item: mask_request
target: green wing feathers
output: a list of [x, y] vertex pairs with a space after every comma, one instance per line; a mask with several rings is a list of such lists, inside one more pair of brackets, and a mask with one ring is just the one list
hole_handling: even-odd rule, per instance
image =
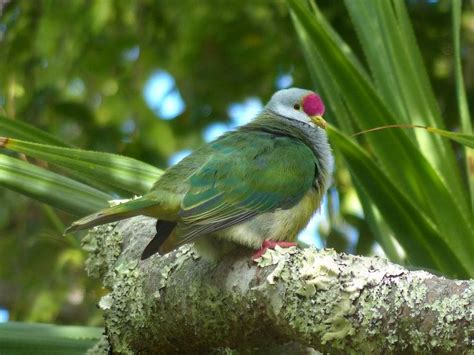
[[316, 158], [306, 145], [294, 139], [286, 137], [277, 137], [261, 132], [243, 134], [235, 133], [211, 144], [212, 154], [206, 163], [190, 177], [190, 187], [183, 200], [176, 235], [177, 246], [188, 242], [200, 235], [214, 232], [245, 221], [259, 214], [272, 211], [278, 208], [286, 209], [295, 205], [311, 187], [314, 181]]

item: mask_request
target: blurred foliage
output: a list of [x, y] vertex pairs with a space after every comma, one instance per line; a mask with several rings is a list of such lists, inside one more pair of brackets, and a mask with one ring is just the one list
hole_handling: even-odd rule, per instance
[[14, 322], [8, 322], [10, 323], [0, 324], [0, 341], [2, 352], [7, 354], [24, 355], [28, 355], [33, 353], [39, 355], [63, 354], [74, 355], [81, 355], [86, 353], [86, 351], [99, 341], [103, 332], [102, 328], [97, 327], [63, 326], [47, 324], [37, 324]]
[[[194, 148], [202, 143], [202, 132], [211, 122], [226, 121], [229, 104], [254, 96], [266, 101], [276, 88], [276, 80], [281, 74], [291, 73], [295, 87], [313, 87], [287, 7], [283, 1], [191, 0], [139, 0], [131, 1], [94, 0], [19, 0], [7, 2], [0, 0], [0, 104], [0, 115], [29, 123], [58, 137], [72, 146], [127, 155], [163, 169], [172, 153], [187, 148]], [[99, 324], [101, 318], [94, 305], [104, 291], [96, 281], [87, 278], [83, 270], [84, 253], [78, 249], [78, 240], [61, 237], [63, 229], [74, 217], [2, 188], [0, 194], [0, 306], [9, 309], [12, 319], [82, 324]], [[455, 89], [450, 4], [449, 0], [436, 2], [408, 0], [407, 4], [424, 60], [448, 129], [457, 129], [458, 117]], [[338, 250], [368, 254], [374, 251], [374, 238], [361, 212], [347, 169], [336, 156], [338, 166], [334, 181], [336, 188], [329, 195], [330, 221], [321, 232], [326, 244]], [[162, 120], [144, 101], [143, 89], [152, 74], [158, 70], [165, 70], [171, 74], [186, 105], [186, 110], [174, 120]], [[468, 102], [473, 106], [474, 50], [474, 14], [472, 2], [465, 2], [462, 21], [462, 51]], [[363, 62], [364, 55], [343, 2], [326, 0], [317, 2], [325, 16]]]

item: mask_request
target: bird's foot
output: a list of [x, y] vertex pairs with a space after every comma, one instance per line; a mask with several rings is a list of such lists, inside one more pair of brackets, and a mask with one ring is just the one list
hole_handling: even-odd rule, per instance
[[261, 247], [252, 255], [252, 259], [255, 260], [261, 257], [267, 250], [268, 249], [273, 249], [277, 246], [281, 247], [282, 248], [287, 248], [292, 247], [297, 245], [297, 243], [293, 242], [280, 241], [276, 241], [264, 240]]

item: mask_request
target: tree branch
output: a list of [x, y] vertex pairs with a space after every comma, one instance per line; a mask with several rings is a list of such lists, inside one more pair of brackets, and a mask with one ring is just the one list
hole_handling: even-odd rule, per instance
[[145, 245], [154, 234], [154, 219], [138, 217], [114, 225], [103, 226], [91, 231], [84, 241], [84, 248], [91, 253], [86, 265], [90, 275], [100, 277], [111, 292], [99, 302], [104, 312], [107, 336], [113, 353], [134, 353], [207, 352], [225, 347], [244, 350], [266, 349], [277, 344], [297, 343], [325, 352], [385, 353], [402, 351], [467, 353], [473, 350], [474, 334], [474, 281], [452, 281], [423, 271], [411, 271], [382, 259], [339, 254], [332, 250], [299, 249], [293, 248], [268, 251], [258, 263], [252, 261], [248, 250], [227, 256], [219, 264], [211, 264], [199, 258], [191, 246], [186, 246], [164, 257], [154, 256], [144, 262], [138, 259]]

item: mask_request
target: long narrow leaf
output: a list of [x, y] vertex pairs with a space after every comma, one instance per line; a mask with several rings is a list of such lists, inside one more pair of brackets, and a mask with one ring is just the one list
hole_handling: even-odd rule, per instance
[[458, 104], [463, 132], [468, 133], [472, 133], [472, 126], [466, 94], [464, 87], [464, 81], [462, 72], [461, 57], [461, 44], [460, 38], [462, 2], [459, 0], [452, 0], [452, 10], [453, 32], [454, 56], [456, 83], [456, 88]]
[[66, 168], [80, 175], [83, 175], [90, 180], [96, 180], [105, 184], [138, 194], [141, 194], [149, 190], [162, 172], [158, 169], [150, 165], [128, 157], [113, 154], [52, 146], [5, 138], [0, 137], [0, 146], [18, 152], [23, 153], [29, 156], [43, 160], [63, 168]]
[[0, 155], [0, 184], [6, 187], [55, 207], [80, 216], [91, 213], [108, 206], [108, 200], [112, 200], [112, 196], [71, 179], [57, 174], [17, 159], [4, 155]]
[[16, 354], [20, 355], [39, 354], [85, 354], [88, 349], [98, 342], [103, 332], [102, 328], [93, 327], [71, 326], [64, 326], [48, 324], [35, 324], [29, 323], [7, 322], [0, 325], [0, 354]]
[[407, 128], [417, 128], [426, 130], [428, 132], [434, 133], [438, 135], [452, 140], [458, 143], [470, 148], [474, 148], [474, 135], [455, 132], [440, 129], [432, 127], [413, 125], [390, 125], [386, 126], [377, 127], [370, 129], [362, 131], [352, 135], [355, 136], [368, 133], [382, 130], [386, 129]]
[[328, 131], [331, 141], [343, 154], [354, 176], [372, 198], [376, 205], [383, 214], [387, 223], [396, 234], [397, 238], [407, 253], [410, 260], [419, 266], [438, 269], [454, 277], [466, 277], [474, 275], [474, 270], [467, 265], [463, 265], [462, 261], [454, 254], [449, 244], [444, 241], [435, 227], [425, 214], [415, 206], [406, 193], [402, 193], [399, 188], [387, 177], [373, 159], [369, 156], [356, 144], [335, 128], [330, 127]]
[[355, 178], [354, 184], [364, 212], [364, 218], [366, 219], [369, 226], [376, 239], [389, 259], [394, 262], [402, 265], [404, 262], [397, 249], [391, 235], [391, 231], [389, 227], [374, 203], [368, 196], [363, 186]]
[[41, 130], [21, 121], [9, 119], [0, 115], [0, 136], [10, 137], [39, 143], [48, 144], [56, 146], [66, 147], [71, 146], [54, 136], [46, 132]]
[[[17, 139], [60, 147], [73, 147], [54, 136], [33, 126], [18, 120], [14, 120], [1, 116], [0, 117], [0, 137], [9, 137]], [[95, 179], [95, 176], [91, 178], [83, 174], [68, 170], [68, 174], [86, 184], [94, 187], [100, 190], [113, 192], [125, 197], [129, 195], [131, 191], [124, 190], [110, 184], [109, 181], [104, 182], [100, 182]], [[140, 192], [132, 191], [136, 193]]]
[[[452, 3], [453, 38], [454, 46], [454, 59], [455, 69], [456, 91], [462, 131], [467, 134], [472, 133], [472, 125], [467, 101], [462, 72], [461, 58], [460, 29], [462, 4], [460, 0], [453, 0]], [[471, 208], [472, 215], [474, 216], [474, 174], [471, 170], [471, 167], [474, 162], [474, 151], [465, 149], [464, 153], [467, 179], [470, 192]]]
[[426, 127], [427, 131], [435, 133], [439, 135], [450, 139], [467, 147], [474, 148], [474, 135], [454, 132], [439, 129], [431, 127]]

